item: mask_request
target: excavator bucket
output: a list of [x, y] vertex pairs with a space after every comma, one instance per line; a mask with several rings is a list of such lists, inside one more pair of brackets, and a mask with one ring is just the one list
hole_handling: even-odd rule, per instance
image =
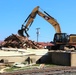
[[23, 30], [18, 30], [18, 33], [19, 35], [24, 37]]
[[[24, 30], [18, 30], [18, 34], [21, 36], [25, 37], [23, 33], [24, 33]], [[26, 34], [28, 38], [29, 36], [29, 35], [25, 29], [25, 34]]]

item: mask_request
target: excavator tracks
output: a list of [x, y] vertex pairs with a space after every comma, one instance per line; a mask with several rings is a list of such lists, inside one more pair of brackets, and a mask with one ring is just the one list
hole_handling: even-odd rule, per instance
[[72, 73], [74, 73], [72, 72], [76, 73], [76, 67], [66, 67], [62, 66], [64, 67], [51, 67], [38, 69], [37, 68], [26, 70], [19, 70], [17, 71], [4, 73], [0, 74], [1, 75], [56, 75], [54, 74], [60, 75], [65, 73], [69, 73], [67, 74]]

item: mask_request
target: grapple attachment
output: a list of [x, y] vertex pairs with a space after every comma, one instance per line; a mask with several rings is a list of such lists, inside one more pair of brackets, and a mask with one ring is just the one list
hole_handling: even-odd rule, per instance
[[[24, 34], [24, 30], [22, 29], [20, 30], [18, 30], [18, 34], [21, 36], [25, 37]], [[29, 35], [25, 29], [25, 33], [28, 38], [29, 36]]]
[[24, 32], [23, 30], [18, 30], [18, 33], [19, 35], [24, 37], [23, 31]]

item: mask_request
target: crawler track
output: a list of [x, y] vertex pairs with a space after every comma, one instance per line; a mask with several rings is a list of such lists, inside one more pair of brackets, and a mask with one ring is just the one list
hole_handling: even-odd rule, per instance
[[49, 68], [35, 69], [25, 70], [21, 70], [12, 72], [4, 73], [0, 74], [1, 75], [47, 75], [60, 74], [68, 72], [68, 73], [71, 72], [76, 72], [76, 67], [49, 67]]

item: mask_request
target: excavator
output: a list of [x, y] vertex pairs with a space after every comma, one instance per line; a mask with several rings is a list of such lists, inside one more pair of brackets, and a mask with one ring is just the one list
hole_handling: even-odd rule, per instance
[[[75, 49], [76, 39], [76, 35], [74, 34], [67, 35], [67, 33], [62, 33], [61, 30], [60, 26], [56, 19], [55, 19], [51, 16], [45, 11], [41, 9], [43, 12], [42, 12], [38, 9], [41, 7], [38, 6], [36, 7], [35, 7], [27, 18], [22, 25], [21, 29], [17, 31], [19, 32], [18, 33], [19, 35], [24, 37], [24, 31], [27, 37], [29, 37], [29, 34], [26, 32], [30, 29], [29, 28], [32, 24], [36, 16], [37, 15], [41, 16], [41, 17], [51, 24], [54, 28], [56, 32], [54, 35], [54, 38], [52, 44], [53, 42], [54, 46], [51, 46], [50, 49], [57, 50], [64, 50], [64, 46], [65, 48], [66, 46], [70, 48], [74, 47]], [[26, 23], [26, 24], [25, 25], [25, 23]]]

